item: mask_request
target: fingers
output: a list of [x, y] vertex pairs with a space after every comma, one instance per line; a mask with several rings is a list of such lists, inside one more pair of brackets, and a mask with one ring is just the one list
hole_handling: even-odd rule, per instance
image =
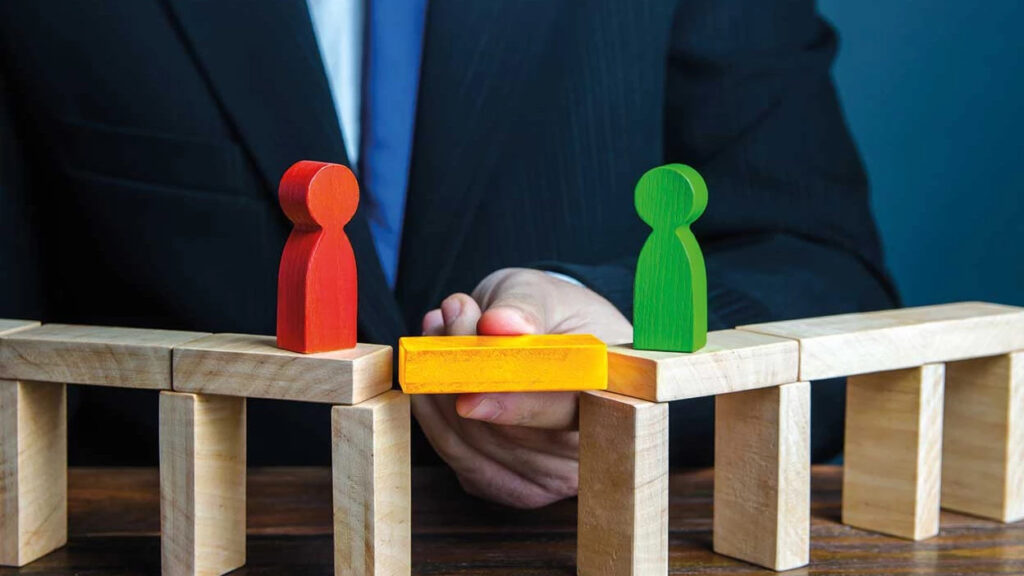
[[450, 336], [461, 335], [473, 335], [477, 333], [477, 324], [481, 315], [480, 307], [475, 300], [468, 295], [461, 293], [456, 293], [445, 299], [441, 305], [441, 310], [445, 334]]
[[552, 392], [548, 393], [495, 393], [461, 394], [456, 401], [456, 411], [463, 418], [487, 422], [492, 424], [558, 430], [570, 430], [578, 428], [578, 393], [570, 392]]
[[441, 309], [440, 308], [429, 311], [424, 317], [422, 323], [422, 335], [427, 336], [439, 336], [444, 335], [444, 322]]
[[[536, 508], [575, 494], [574, 488], [577, 476], [574, 459], [553, 465], [551, 457], [541, 458], [543, 472], [530, 469], [530, 464], [537, 466], [538, 459], [520, 451], [503, 450], [501, 454], [506, 460], [514, 459], [522, 472], [509, 468], [508, 464], [494, 459], [485, 452], [467, 442], [459, 430], [453, 428], [446, 413], [451, 411], [450, 398], [443, 396], [415, 396], [411, 397], [413, 413], [433, 447], [457, 474], [460, 482], [468, 493], [503, 504], [519, 508]], [[481, 430], [475, 430], [466, 436], [478, 436]], [[538, 482], [532, 478], [541, 477], [547, 482]], [[494, 445], [486, 446], [493, 452]], [[477, 422], [468, 422], [480, 426]]]
[[549, 332], [550, 308], [556, 291], [552, 288], [553, 280], [545, 274], [533, 270], [513, 269], [506, 269], [487, 277], [473, 293], [485, 310], [477, 326], [479, 334], [498, 335], [540, 334]]

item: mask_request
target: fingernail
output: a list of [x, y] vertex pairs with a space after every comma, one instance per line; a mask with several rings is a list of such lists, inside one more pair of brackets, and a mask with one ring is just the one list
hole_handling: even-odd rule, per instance
[[487, 421], [495, 419], [503, 410], [500, 403], [488, 398], [484, 398], [467, 414], [466, 418]]

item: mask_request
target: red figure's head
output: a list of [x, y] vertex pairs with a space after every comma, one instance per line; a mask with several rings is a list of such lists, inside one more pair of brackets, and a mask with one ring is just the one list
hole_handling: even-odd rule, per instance
[[296, 163], [289, 168], [282, 177], [279, 188], [279, 200], [284, 212], [298, 229], [340, 229], [347, 224], [356, 211], [359, 200], [359, 191], [357, 182], [352, 172], [345, 166], [334, 164], [304, 160]]

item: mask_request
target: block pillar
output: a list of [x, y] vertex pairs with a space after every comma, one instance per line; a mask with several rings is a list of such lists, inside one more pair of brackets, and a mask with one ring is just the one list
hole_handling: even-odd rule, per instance
[[774, 387], [716, 396], [715, 469], [714, 498], [714, 552], [779, 571], [805, 566], [809, 562], [810, 498], [810, 383], [801, 382]]
[[162, 575], [167, 576], [206, 576], [224, 574], [245, 565], [246, 521], [246, 403], [245, 398], [170, 392], [160, 392], [160, 467]]
[[650, 402], [606, 392], [586, 392], [580, 396], [580, 433], [577, 573], [582, 576], [658, 576], [668, 573], [668, 404]]
[[944, 365], [930, 364], [922, 367], [849, 377], [847, 387], [847, 405], [842, 519], [845, 524], [881, 533], [914, 540], [919, 540], [935, 536], [939, 530], [939, 496], [940, 492]]

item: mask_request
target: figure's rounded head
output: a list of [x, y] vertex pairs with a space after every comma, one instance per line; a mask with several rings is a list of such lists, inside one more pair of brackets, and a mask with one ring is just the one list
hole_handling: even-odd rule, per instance
[[359, 198], [358, 184], [352, 172], [343, 165], [303, 160], [292, 165], [282, 177], [279, 188], [279, 201], [286, 215], [297, 227], [312, 228], [343, 227], [352, 218], [358, 206]]
[[703, 179], [697, 171], [687, 165], [679, 164], [671, 164], [651, 169], [642, 176], [635, 189], [635, 207], [640, 218], [654, 229], [673, 229], [693, 223], [705, 210], [707, 203], [707, 188]]

